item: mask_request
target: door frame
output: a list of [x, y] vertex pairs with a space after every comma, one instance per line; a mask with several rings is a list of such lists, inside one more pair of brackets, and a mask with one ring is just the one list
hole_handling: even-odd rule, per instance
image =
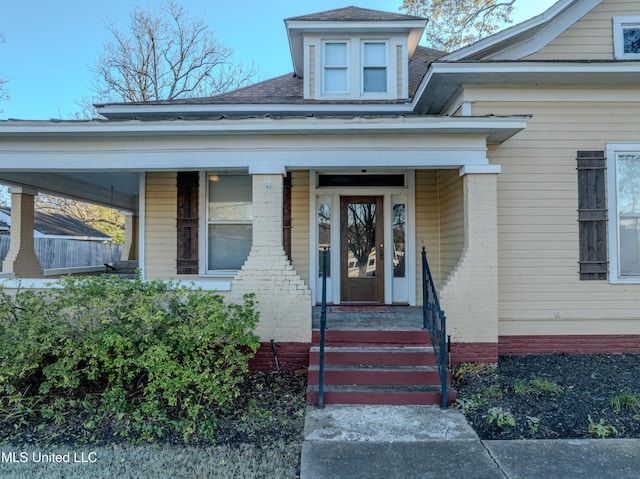
[[[367, 195], [340, 195], [340, 202], [340, 271], [340, 302], [347, 302], [384, 303], [385, 296], [384, 291], [384, 277], [385, 266], [383, 245], [385, 241], [384, 230], [384, 196], [378, 195], [373, 196]], [[349, 256], [348, 243], [348, 211], [347, 206], [351, 204], [376, 204], [375, 216], [376, 220], [374, 245], [375, 257], [375, 274], [374, 279], [363, 277], [351, 278], [348, 273]], [[370, 296], [364, 297], [358, 293], [359, 285], [371, 287]], [[367, 262], [371, 261], [367, 255]]]
[[[405, 173], [405, 187], [361, 187], [355, 188], [317, 187], [319, 173], [336, 173], [335, 170], [321, 172], [314, 170], [309, 170], [309, 250], [308, 254], [309, 280], [313, 304], [317, 304], [321, 297], [321, 286], [320, 273], [321, 253], [318, 241], [318, 205], [327, 203], [332, 209], [331, 244], [329, 254], [329, 267], [332, 274], [327, 280], [327, 302], [331, 304], [340, 304], [341, 291], [339, 278], [340, 264], [340, 239], [339, 224], [340, 196], [383, 196], [384, 238], [384, 244], [389, 245], [393, 243], [392, 216], [392, 208], [395, 201], [400, 200], [406, 204], [406, 275], [403, 279], [393, 278], [392, 255], [385, 255], [384, 282], [384, 304], [395, 303], [417, 305], [417, 289], [416, 282], [418, 254], [416, 248], [415, 209], [415, 170], [376, 170], [377, 173]], [[360, 174], [362, 170], [356, 170], [353, 174]], [[348, 173], [344, 170], [338, 171], [343, 174]]]

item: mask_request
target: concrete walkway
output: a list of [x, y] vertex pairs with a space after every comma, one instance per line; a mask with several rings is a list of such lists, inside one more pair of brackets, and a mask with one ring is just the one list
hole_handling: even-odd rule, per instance
[[434, 406], [355, 406], [329, 405], [322, 409], [311, 406], [307, 408], [301, 463], [301, 479], [363, 478], [372, 479], [406, 478], [515, 479], [527, 478], [564, 479], [570, 478], [607, 479], [640, 478], [640, 440], [630, 439], [570, 440], [481, 441], [457, 409], [442, 410]]

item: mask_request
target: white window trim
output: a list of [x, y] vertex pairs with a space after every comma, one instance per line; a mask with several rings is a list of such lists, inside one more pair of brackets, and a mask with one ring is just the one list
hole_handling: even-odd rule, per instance
[[609, 282], [615, 284], [640, 284], [640, 276], [620, 276], [619, 271], [619, 227], [618, 223], [619, 219], [618, 210], [617, 161], [618, 154], [640, 153], [640, 143], [633, 144], [606, 144], [607, 164], [607, 195], [608, 217], [608, 242], [609, 264]]
[[[367, 39], [369, 38], [361, 40], [360, 46], [360, 94], [364, 97], [369, 98], [373, 97], [383, 99], [388, 99], [390, 95], [391, 79], [390, 55], [389, 42], [387, 39]], [[364, 92], [364, 71], [366, 67], [381, 67], [384, 66], [386, 73], [386, 91], [380, 92]], [[385, 65], [365, 65], [365, 44], [379, 44], [381, 43], [385, 45]]]
[[615, 59], [635, 60], [640, 59], [640, 53], [624, 53], [624, 47], [623, 32], [625, 27], [635, 27], [640, 28], [640, 16], [619, 16], [617, 17], [613, 17], [613, 33], [614, 53]]
[[[322, 41], [321, 84], [322, 97], [340, 96], [341, 97], [351, 95], [351, 71], [350, 67], [351, 63], [350, 41], [347, 39], [331, 39]], [[345, 67], [328, 67], [326, 64], [326, 44], [344, 44], [346, 51], [346, 62]], [[327, 69], [341, 70], [345, 70], [346, 90], [341, 92], [335, 91], [326, 91], [326, 80], [325, 73]]]
[[[236, 276], [241, 269], [212, 270], [208, 269], [209, 248], [208, 234], [209, 230], [209, 224], [249, 224], [253, 225], [253, 221], [233, 221], [221, 222], [209, 221], [208, 209], [209, 205], [209, 175], [216, 174], [222, 174], [218, 171], [201, 171], [201, 183], [199, 203], [200, 216], [199, 241], [199, 251], [201, 276], [205, 277], [226, 278], [232, 278]], [[228, 174], [237, 175], [248, 175], [246, 171], [228, 172]]]

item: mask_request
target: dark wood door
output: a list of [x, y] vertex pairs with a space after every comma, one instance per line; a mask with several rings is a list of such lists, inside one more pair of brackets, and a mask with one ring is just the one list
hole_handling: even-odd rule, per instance
[[341, 207], [340, 211], [341, 219], [341, 302], [384, 302], [383, 237], [383, 196], [343, 196], [341, 200]]

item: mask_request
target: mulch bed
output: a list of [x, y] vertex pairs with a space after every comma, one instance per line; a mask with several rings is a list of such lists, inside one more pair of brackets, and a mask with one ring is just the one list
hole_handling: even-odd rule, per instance
[[[640, 354], [595, 355], [554, 354], [529, 356], [501, 356], [496, 369], [479, 365], [464, 365], [454, 372], [454, 386], [458, 392], [457, 406], [462, 408], [468, 420], [481, 439], [519, 439], [524, 438], [547, 439], [595, 438], [599, 437], [640, 438], [640, 407], [629, 406], [624, 400], [619, 404], [620, 395], [625, 392], [627, 398], [640, 400]], [[499, 426], [496, 419], [499, 413], [504, 413], [503, 419], [510, 415], [515, 421], [515, 427], [504, 421]], [[561, 388], [558, 392], [546, 391], [534, 385], [541, 384], [555, 384]]]

